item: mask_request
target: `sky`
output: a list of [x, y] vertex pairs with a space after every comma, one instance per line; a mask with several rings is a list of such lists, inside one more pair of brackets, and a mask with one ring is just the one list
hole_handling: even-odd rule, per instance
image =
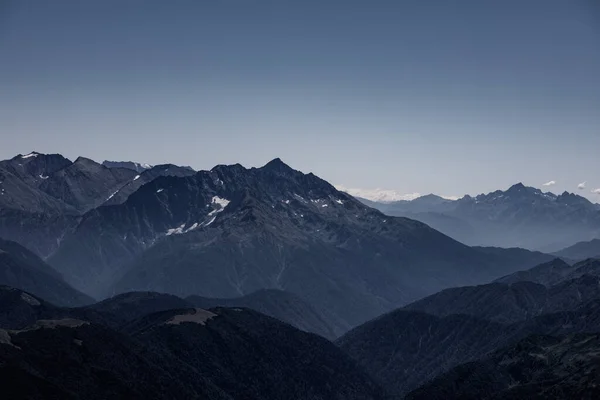
[[600, 165], [600, 3], [596, 0], [300, 0], [200, 0], [0, 0], [0, 155], [2, 159], [29, 152], [60, 153], [74, 160], [79, 155], [99, 160], [132, 160], [154, 164], [169, 162], [207, 170], [220, 163], [259, 166], [278, 156], [295, 169], [316, 174], [334, 184], [365, 190], [381, 188], [396, 194], [435, 193], [447, 196], [471, 195], [506, 188], [518, 182], [556, 192], [571, 191], [600, 202]]

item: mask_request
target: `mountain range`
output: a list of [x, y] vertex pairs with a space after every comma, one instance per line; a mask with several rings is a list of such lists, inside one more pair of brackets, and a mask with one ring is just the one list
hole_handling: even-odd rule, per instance
[[[557, 252], [578, 242], [600, 238], [600, 204], [596, 204], [581, 196], [567, 192], [557, 195], [531, 187], [527, 187], [520, 183], [504, 191], [499, 190], [494, 192], [473, 197], [467, 195], [457, 200], [450, 200], [434, 195], [426, 195], [411, 201], [406, 200], [382, 203], [361, 199], [365, 204], [378, 209], [388, 215], [408, 217], [422, 222], [468, 245], [483, 246], [518, 247], [547, 252]], [[586, 258], [599, 255], [595, 254], [582, 258]]]
[[[277, 158], [260, 168], [245, 168], [240, 165], [219, 165], [209, 171], [194, 172], [188, 168], [171, 165], [156, 166], [139, 172], [136, 163], [102, 164], [81, 157], [72, 163], [62, 156], [32, 153], [2, 162], [1, 167], [17, 171], [25, 165], [32, 165], [17, 180], [46, 204], [33, 199], [1, 207], [12, 217], [2, 218], [0, 235], [29, 247], [56, 269], [76, 289], [99, 299], [131, 291], [157, 291], [184, 297], [195, 295], [212, 298], [229, 298], [247, 295], [262, 289], [284, 290], [307, 300], [329, 318], [338, 333], [383, 313], [446, 287], [480, 283], [550, 260], [550, 256], [522, 251], [516, 257], [514, 250], [470, 248], [414, 220], [387, 216], [365, 205], [314, 175], [296, 171]], [[2, 183], [2, 187], [8, 194], [19, 186]], [[41, 184], [33, 173], [47, 177]], [[30, 203], [40, 206], [23, 209], [22, 205]], [[47, 169], [55, 164], [63, 167]]]

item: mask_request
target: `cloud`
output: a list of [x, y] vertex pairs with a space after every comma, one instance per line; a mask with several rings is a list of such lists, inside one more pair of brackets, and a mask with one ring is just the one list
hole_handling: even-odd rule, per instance
[[581, 183], [577, 186], [579, 190], [582, 190], [586, 188], [586, 183], [588, 182], [583, 182]]
[[548, 186], [552, 186], [556, 185], [556, 181], [552, 180], [551, 181], [544, 183], [543, 186], [548, 187]]
[[598, 194], [600, 195], [600, 188], [599, 188], [592, 190], [591, 193]]
[[403, 200], [414, 200], [422, 195], [419, 193], [410, 193], [408, 194], [399, 192], [394, 190], [382, 189], [379, 188], [375, 189], [371, 189], [349, 188], [342, 185], [335, 185], [336, 189], [347, 193], [353, 196], [362, 198], [373, 201], [386, 203]]

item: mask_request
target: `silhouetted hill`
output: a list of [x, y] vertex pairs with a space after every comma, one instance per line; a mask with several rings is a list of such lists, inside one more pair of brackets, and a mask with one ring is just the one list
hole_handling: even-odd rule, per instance
[[497, 351], [481, 360], [456, 367], [408, 395], [407, 399], [439, 400], [532, 399], [592, 399], [600, 397], [600, 371], [597, 367], [600, 363], [600, 334], [580, 334], [562, 337], [542, 336], [533, 336], [522, 340], [517, 343]]

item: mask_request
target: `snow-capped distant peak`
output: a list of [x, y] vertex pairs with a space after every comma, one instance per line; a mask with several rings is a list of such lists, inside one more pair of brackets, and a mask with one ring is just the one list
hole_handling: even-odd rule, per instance
[[358, 197], [377, 202], [386, 203], [403, 200], [414, 200], [422, 195], [419, 193], [411, 193], [407, 194], [392, 190], [376, 188], [378, 189], [369, 189], [349, 188], [342, 185], [335, 185], [336, 189], [347, 193], [353, 196]]

